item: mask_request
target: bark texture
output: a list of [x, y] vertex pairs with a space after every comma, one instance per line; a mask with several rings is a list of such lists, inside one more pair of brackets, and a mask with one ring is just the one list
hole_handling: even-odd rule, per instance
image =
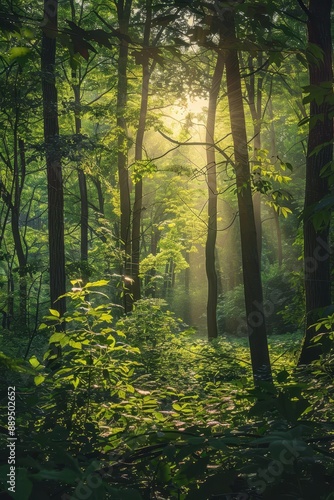
[[[306, 332], [299, 364], [307, 364], [318, 358], [322, 351], [320, 345], [312, 346], [312, 339], [316, 333], [312, 325], [324, 315], [324, 309], [331, 304], [330, 267], [329, 224], [320, 230], [316, 230], [312, 221], [309, 216], [313, 209], [329, 192], [328, 179], [321, 174], [323, 168], [333, 160], [333, 121], [330, 117], [332, 107], [328, 101], [332, 96], [331, 84], [333, 80], [332, 56], [331, 21], [332, 0], [324, 0], [320, 2], [316, 0], [310, 0], [308, 8], [308, 42], [322, 51], [323, 57], [317, 60], [309, 59], [309, 73], [310, 85], [314, 88], [328, 85], [328, 96], [320, 103], [313, 99], [310, 104], [310, 121], [306, 165], [306, 183], [304, 213], [304, 260], [306, 307]], [[321, 147], [320, 151], [314, 155], [316, 147]]]
[[64, 211], [62, 170], [59, 137], [58, 112], [57, 105], [57, 92], [55, 80], [55, 64], [58, 2], [56, 0], [51, 4], [48, 0], [44, 0], [44, 23], [42, 39], [41, 65], [42, 77], [44, 136], [46, 151], [46, 158], [48, 193], [48, 211], [49, 245], [50, 285], [51, 308], [57, 309], [62, 316], [65, 311], [66, 307], [65, 298], [56, 301], [60, 295], [64, 294], [66, 290], [65, 267], [64, 232]]
[[226, 52], [225, 66], [231, 126], [234, 145], [234, 154], [239, 215], [244, 286], [247, 321], [252, 367], [255, 385], [261, 380], [272, 381], [271, 368], [267, 341], [264, 310], [261, 278], [257, 242], [257, 238], [252, 197], [250, 169], [248, 154], [245, 118], [242, 95], [240, 71], [238, 58], [234, 16], [232, 11], [227, 11], [224, 16], [226, 35], [226, 43], [230, 47]]

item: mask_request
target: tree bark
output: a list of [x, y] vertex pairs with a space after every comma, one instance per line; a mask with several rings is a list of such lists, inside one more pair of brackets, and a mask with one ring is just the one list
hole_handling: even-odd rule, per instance
[[65, 314], [66, 306], [65, 297], [57, 301], [59, 296], [65, 293], [66, 289], [65, 264], [64, 233], [63, 183], [62, 174], [61, 155], [59, 143], [59, 132], [57, 102], [57, 91], [55, 81], [55, 65], [58, 1], [54, 0], [51, 4], [48, 0], [44, 0], [44, 23], [42, 39], [41, 65], [42, 81], [44, 136], [46, 151], [46, 158], [48, 193], [48, 212], [49, 246], [50, 288], [51, 307], [58, 310], [61, 315]]
[[[134, 302], [141, 298], [141, 283], [139, 275], [140, 249], [141, 214], [142, 210], [143, 186], [142, 177], [135, 183], [135, 198], [133, 207], [132, 230], [132, 276], [133, 281], [132, 286], [132, 298]], [[148, 105], [149, 83], [150, 76], [149, 61], [149, 56], [144, 54], [144, 60], [142, 66], [142, 86], [140, 112], [135, 145], [135, 162], [142, 160], [143, 139], [144, 137]], [[146, 0], [146, 17], [144, 31], [144, 39], [143, 44], [144, 48], [149, 46], [152, 12], [152, 0]]]
[[[329, 228], [329, 223], [320, 230], [316, 230], [312, 221], [309, 217], [309, 211], [329, 193], [328, 179], [321, 174], [322, 169], [333, 161], [333, 121], [330, 114], [334, 107], [329, 103], [333, 93], [330, 86], [333, 80], [332, 56], [331, 21], [332, 0], [324, 0], [320, 2], [315, 0], [310, 0], [308, 8], [308, 43], [318, 46], [324, 56], [316, 61], [309, 60], [309, 75], [310, 85], [315, 88], [324, 84], [328, 85], [328, 98], [321, 103], [312, 98], [310, 105], [310, 121], [306, 165], [306, 181], [304, 211], [304, 260], [306, 307], [306, 331], [299, 364], [307, 364], [319, 357], [322, 351], [320, 344], [312, 347], [312, 338], [318, 333], [312, 325], [323, 316], [325, 307], [331, 305], [330, 270]], [[323, 146], [318, 153], [314, 154], [314, 149]], [[319, 116], [322, 118], [316, 120], [315, 116]]]
[[[80, 258], [83, 265], [82, 274], [82, 278], [85, 283], [88, 279], [86, 265], [88, 261], [88, 231], [89, 227], [88, 222], [88, 197], [86, 176], [80, 164], [77, 167], [78, 181], [80, 196]], [[81, 118], [80, 113], [81, 105], [80, 90], [81, 92], [80, 78], [76, 84], [77, 76], [75, 69], [72, 73], [72, 81], [73, 79], [72, 87], [74, 95], [75, 125], [75, 134], [79, 135], [81, 132]]]
[[226, 52], [226, 58], [225, 62], [228, 99], [234, 150], [237, 193], [239, 213], [242, 256], [244, 287], [247, 321], [253, 375], [255, 384], [262, 380], [272, 381], [271, 368], [267, 340], [259, 259], [257, 247], [257, 239], [251, 188], [251, 180], [247, 144], [246, 127], [242, 96], [240, 71], [238, 59], [234, 17], [232, 11], [226, 11], [225, 16], [226, 44], [230, 47]]
[[[253, 57], [249, 55], [248, 64], [248, 70], [252, 73], [246, 86], [248, 96], [249, 106], [253, 122], [254, 139], [253, 143], [254, 151], [254, 165], [256, 165], [258, 152], [261, 148], [261, 130], [262, 108], [262, 95], [263, 79], [261, 74], [259, 74], [256, 81], [255, 74], [255, 69], [253, 63]], [[254, 213], [257, 237], [257, 244], [260, 267], [261, 269], [262, 243], [262, 232], [261, 209], [261, 194], [258, 190], [253, 195], [253, 199]], [[254, 185], [256, 188], [256, 176], [261, 176], [261, 169], [254, 169]], [[258, 54], [258, 67], [262, 67], [262, 55]]]
[[117, 94], [117, 102], [116, 106], [118, 135], [118, 151], [117, 156], [120, 196], [120, 207], [121, 211], [120, 224], [120, 229], [121, 247], [124, 253], [122, 273], [124, 277], [124, 300], [123, 302], [125, 314], [131, 310], [131, 300], [129, 300], [129, 287], [126, 279], [131, 273], [129, 259], [131, 255], [131, 227], [131, 208], [129, 178], [127, 164], [127, 127], [125, 114], [127, 102], [127, 74], [128, 52], [128, 43], [125, 37], [128, 33], [128, 29], [131, 9], [132, 0], [119, 0], [117, 3], [117, 11], [120, 33], [125, 36], [120, 39], [118, 63], [117, 68], [118, 75]]

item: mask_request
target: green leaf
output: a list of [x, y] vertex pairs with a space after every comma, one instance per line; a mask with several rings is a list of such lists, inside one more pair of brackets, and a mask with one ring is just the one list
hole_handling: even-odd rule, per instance
[[33, 356], [29, 359], [29, 363], [35, 368], [38, 368], [36, 367], [41, 366], [41, 364], [37, 358], [35, 357], [37, 356]]
[[70, 340], [68, 344], [75, 349], [77, 349], [81, 350], [82, 348], [82, 344], [81, 342], [77, 342], [72, 340]]
[[109, 281], [107, 280], [98, 280], [100, 281], [93, 282], [89, 282], [82, 288], [88, 289], [92, 287], [98, 287], [105, 286], [109, 284]]
[[44, 382], [45, 378], [45, 377], [41, 375], [37, 375], [39, 376], [34, 377], [34, 382], [36, 386], [37, 386]]
[[66, 334], [65, 333], [57, 332], [53, 334], [52, 334], [49, 340], [49, 343], [54, 343], [62, 341], [66, 336]]
[[307, 69], [308, 67], [307, 60], [303, 54], [299, 53], [297, 53], [296, 56], [297, 60]]
[[12, 61], [16, 59], [20, 59], [25, 58], [30, 54], [31, 50], [30, 48], [26, 47], [14, 47], [10, 49], [9, 54], [9, 59]]
[[75, 389], [78, 387], [80, 380], [78, 377], [74, 377], [72, 381], [73, 385]]
[[49, 309], [51, 315], [56, 317], [59, 318], [60, 318], [60, 315], [59, 311], [58, 311], [54, 309]]
[[159, 421], [161, 421], [161, 422], [166, 420], [166, 418], [162, 413], [158, 412], [153, 412], [153, 416]]
[[167, 483], [171, 478], [171, 472], [170, 465], [167, 463], [160, 463], [158, 469], [157, 477], [157, 481], [161, 483]]
[[289, 216], [287, 215], [292, 213], [291, 209], [290, 209], [287, 207], [280, 207], [280, 210], [283, 216], [286, 218]]

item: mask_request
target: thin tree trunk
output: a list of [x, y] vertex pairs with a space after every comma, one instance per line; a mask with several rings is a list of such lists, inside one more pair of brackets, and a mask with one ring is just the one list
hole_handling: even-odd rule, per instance
[[[88, 254], [88, 233], [89, 229], [88, 220], [89, 215], [88, 210], [88, 197], [86, 176], [84, 171], [78, 161], [77, 169], [79, 190], [80, 196], [80, 258], [82, 265], [82, 278], [85, 283], [88, 279], [87, 270]], [[82, 124], [81, 119], [81, 72], [79, 67], [78, 73], [76, 69], [72, 69], [72, 88], [74, 96], [75, 129], [75, 134], [78, 135], [81, 133]], [[72, 22], [76, 22], [75, 4], [74, 0], [70, 0], [72, 18]]]
[[[132, 276], [133, 281], [132, 286], [132, 297], [133, 301], [139, 300], [141, 296], [141, 284], [139, 274], [140, 250], [140, 240], [141, 216], [142, 208], [143, 188], [142, 177], [135, 183], [135, 198], [133, 207], [132, 230]], [[138, 126], [135, 145], [135, 161], [142, 161], [143, 140], [145, 131], [148, 103], [149, 83], [150, 75], [148, 54], [144, 54], [144, 60], [142, 66], [142, 82], [141, 101], [139, 121]], [[152, 14], [152, 0], [146, 0], [146, 17], [144, 31], [144, 48], [149, 46], [150, 33]]]
[[279, 216], [275, 208], [272, 208], [272, 211], [274, 219], [276, 232], [277, 240], [277, 258], [278, 266], [281, 267], [282, 265], [283, 256], [282, 245], [282, 237], [279, 219]]
[[[255, 71], [253, 63], [253, 57], [249, 55], [248, 64], [248, 68], [252, 74], [250, 75], [249, 81], [246, 85], [248, 95], [249, 105], [253, 122], [254, 138], [253, 144], [254, 148], [254, 152], [253, 157], [255, 166], [257, 163], [257, 157], [258, 153], [261, 148], [261, 130], [262, 108], [262, 95], [263, 79], [261, 75], [258, 74], [257, 81], [255, 77]], [[257, 244], [260, 267], [261, 269], [262, 245], [262, 232], [261, 209], [261, 194], [258, 190], [253, 195], [253, 201], [257, 240]], [[259, 168], [254, 170], [254, 184], [256, 188], [256, 176], [261, 177], [261, 169]], [[262, 67], [262, 56], [261, 53], [258, 57], [258, 67]]]
[[103, 217], [104, 215], [104, 199], [102, 187], [101, 180], [98, 178], [93, 177], [92, 179], [96, 187], [98, 197], [99, 205], [99, 212]]
[[61, 315], [65, 313], [66, 307], [65, 297], [57, 301], [59, 296], [65, 293], [66, 289], [65, 264], [64, 233], [64, 218], [63, 185], [61, 159], [59, 140], [59, 132], [57, 102], [57, 91], [55, 81], [55, 67], [57, 18], [58, 0], [53, 0], [51, 9], [49, 0], [44, 0], [44, 31], [42, 37], [41, 67], [42, 73], [43, 112], [44, 130], [44, 136], [46, 151], [46, 158], [48, 193], [48, 212], [49, 246], [50, 288], [51, 307], [58, 310]]
[[[25, 178], [25, 165], [24, 144], [22, 140], [18, 139], [16, 122], [14, 129], [14, 154], [13, 163], [14, 167], [13, 172], [13, 201], [11, 211], [11, 225], [14, 244], [19, 266], [19, 299], [20, 309], [17, 316], [20, 327], [25, 327], [27, 310], [26, 306], [27, 300], [26, 271], [27, 258], [26, 253], [23, 247], [19, 224], [20, 211], [21, 195]], [[19, 173], [19, 159], [20, 157], [21, 168]]]
[[[276, 137], [274, 124], [273, 119], [274, 121], [274, 116], [272, 103], [272, 99], [269, 97], [268, 106], [268, 114], [270, 121], [270, 129], [269, 127], [270, 136], [269, 153], [272, 163], [275, 164], [277, 158], [276, 141]], [[272, 212], [274, 217], [275, 225], [277, 240], [277, 260], [279, 267], [282, 267], [283, 257], [282, 237], [279, 216], [276, 210], [273, 208]]]
[[[157, 290], [155, 278], [156, 274], [156, 270], [152, 269], [147, 273], [145, 277], [146, 292], [145, 294], [147, 297], [150, 296], [155, 299]], [[157, 253], [158, 244], [161, 234], [157, 227], [153, 225], [151, 235], [150, 249], [150, 253], [155, 256]]]
[[[308, 140], [306, 167], [306, 182], [304, 212], [304, 260], [306, 307], [306, 331], [299, 364], [307, 364], [318, 358], [322, 351], [319, 343], [313, 347], [312, 338], [318, 333], [312, 325], [323, 316], [325, 307], [331, 305], [330, 268], [329, 228], [329, 222], [322, 230], [316, 230], [309, 216], [309, 211], [329, 193], [328, 179], [321, 174], [323, 167], [330, 164], [333, 160], [333, 121], [330, 115], [333, 107], [328, 100], [319, 104], [314, 98], [310, 104], [310, 124]], [[332, 99], [331, 84], [333, 80], [332, 58], [331, 21], [332, 0], [319, 1], [315, 0], [310, 0], [308, 10], [308, 42], [319, 47], [323, 54], [323, 58], [313, 62], [309, 62], [309, 71], [310, 85], [314, 87], [328, 84], [328, 97]], [[314, 123], [314, 116], [322, 117]], [[315, 154], [315, 147], [323, 147]]]
[[222, 41], [222, 36], [220, 33], [220, 40], [216, 63], [209, 93], [209, 99], [206, 129], [206, 142], [213, 145], [206, 148], [206, 156], [207, 162], [206, 171], [208, 191], [208, 225], [205, 252], [206, 271], [208, 284], [207, 313], [207, 323], [208, 339], [210, 340], [218, 337], [217, 316], [218, 285], [215, 258], [217, 231], [217, 182], [216, 163], [214, 143], [217, 102], [223, 74], [224, 68], [224, 55], [221, 49]]
[[234, 17], [232, 11], [227, 11], [225, 15], [226, 43], [231, 47], [226, 52], [226, 77], [231, 126], [234, 145], [234, 152], [237, 193], [239, 213], [243, 271], [245, 300], [251, 359], [254, 381], [256, 385], [261, 380], [272, 381], [271, 369], [266, 332], [265, 320], [263, 308], [263, 296], [258, 252], [257, 247], [257, 239], [251, 188], [251, 180], [247, 144], [246, 128], [242, 96], [240, 70], [236, 45], [236, 39]]
[[185, 322], [185, 323], [190, 324], [191, 322], [191, 301], [190, 290], [191, 292], [190, 283], [190, 253], [189, 251], [185, 251], [185, 261], [187, 262], [188, 266], [184, 271], [184, 292], [185, 290], [184, 303], [183, 315], [182, 317]]
[[[79, 191], [80, 193], [80, 258], [83, 264], [88, 262], [88, 231], [89, 227], [88, 222], [88, 198], [86, 177], [85, 173], [79, 164], [77, 167]], [[81, 132], [81, 119], [80, 115], [81, 103], [80, 92], [81, 88], [80, 83], [73, 83], [72, 86], [74, 94], [75, 103], [75, 134], [79, 135]], [[82, 270], [82, 277], [86, 282], [88, 278], [87, 269]], [[72, 71], [72, 78], [74, 82], [77, 78], [76, 71]]]
[[[126, 288], [128, 289], [128, 283], [125, 278], [131, 274], [129, 259], [131, 255], [131, 242], [130, 235], [131, 213], [130, 191], [128, 170], [127, 165], [127, 127], [125, 115], [127, 100], [127, 74], [128, 52], [128, 43], [123, 36], [120, 41], [118, 62], [117, 69], [118, 76], [117, 95], [117, 109], [118, 149], [117, 158], [120, 194], [120, 207], [121, 211], [120, 224], [120, 229], [121, 247], [124, 253], [122, 274], [124, 275], [124, 283]], [[119, 28], [122, 35], [127, 35], [131, 10], [132, 0], [119, 0], [117, 3], [117, 9]], [[124, 309], [125, 313], [131, 310], [131, 300], [129, 300], [129, 295], [128, 290], [125, 290], [124, 297]]]

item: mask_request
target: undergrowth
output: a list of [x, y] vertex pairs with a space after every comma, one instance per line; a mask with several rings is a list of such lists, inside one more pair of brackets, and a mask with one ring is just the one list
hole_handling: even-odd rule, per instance
[[[269, 342], [275, 385], [253, 386], [247, 339], [221, 338], [211, 343], [194, 339], [194, 332], [167, 310], [165, 302], [151, 299], [138, 301], [132, 314], [117, 321], [113, 319], [113, 306], [99, 288], [104, 281], [75, 287], [67, 295], [72, 302], [71, 312], [61, 319], [53, 309], [40, 327], [41, 345], [48, 339], [50, 349], [37, 351], [26, 361], [2, 352], [0, 361], [3, 366], [1, 400], [2, 415], [7, 414], [7, 386], [16, 386], [16, 459], [17, 489], [13, 498], [24, 500], [31, 498], [46, 499], [160, 499], [201, 500], [217, 498], [222, 500], [271, 499], [332, 499], [334, 490], [333, 415], [333, 355], [329, 354], [306, 370], [295, 370], [300, 340], [298, 335], [271, 336]], [[0, 479], [5, 492], [8, 472], [7, 420], [1, 419]]]

